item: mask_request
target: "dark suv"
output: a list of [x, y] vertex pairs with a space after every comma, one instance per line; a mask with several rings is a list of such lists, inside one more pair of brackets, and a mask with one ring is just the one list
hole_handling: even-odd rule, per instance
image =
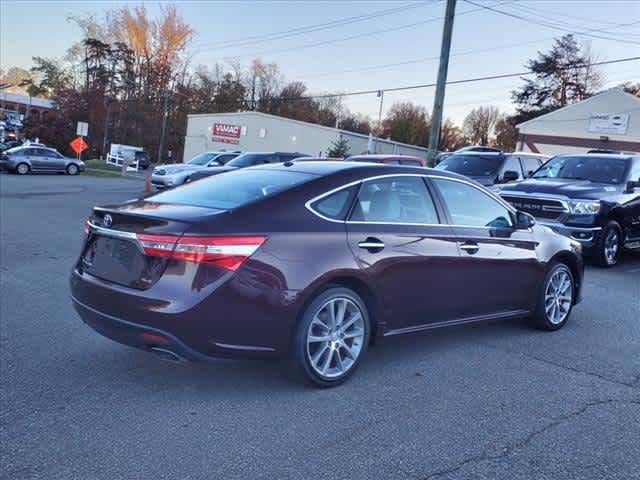
[[529, 179], [500, 187], [499, 192], [502, 197], [519, 209], [534, 215], [538, 221], [558, 232], [581, 242], [584, 255], [590, 257], [598, 265], [608, 267], [617, 264], [622, 248], [640, 249], [640, 155], [600, 154], [559, 155], [550, 160]]
[[186, 180], [187, 183], [203, 178], [239, 168], [243, 168], [247, 167], [273, 163], [280, 163], [290, 161], [300, 157], [310, 157], [306, 154], [297, 152], [247, 152], [238, 156], [224, 165], [217, 167], [213, 167], [193, 172]]
[[549, 158], [543, 155], [518, 152], [513, 153], [495, 152], [472, 152], [455, 153], [443, 159], [435, 168], [439, 170], [445, 170], [461, 174], [473, 179], [486, 186], [520, 180], [527, 178], [534, 172]]

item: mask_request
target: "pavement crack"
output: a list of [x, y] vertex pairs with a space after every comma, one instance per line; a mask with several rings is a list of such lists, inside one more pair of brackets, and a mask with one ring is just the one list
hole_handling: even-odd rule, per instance
[[640, 398], [627, 400], [613, 399], [601, 400], [589, 402], [578, 409], [561, 416], [556, 417], [549, 423], [532, 431], [522, 439], [514, 443], [503, 448], [500, 452], [494, 453], [485, 452], [466, 458], [454, 465], [430, 473], [425, 476], [419, 477], [422, 480], [429, 480], [454, 473], [469, 465], [480, 463], [485, 461], [500, 460], [510, 455], [517, 450], [525, 448], [537, 437], [554, 428], [583, 414], [592, 408], [599, 407], [615, 403], [622, 404], [635, 404], [640, 405]]
[[498, 346], [483, 342], [476, 341], [475, 343], [482, 346], [507, 353], [517, 355], [528, 358], [550, 365], [572, 372], [596, 378], [603, 381], [617, 385], [628, 387], [634, 389], [638, 389], [640, 386], [640, 374], [633, 380], [626, 382], [612, 379], [604, 375], [593, 372], [582, 370], [572, 366], [563, 364], [544, 358], [539, 357], [531, 354]]

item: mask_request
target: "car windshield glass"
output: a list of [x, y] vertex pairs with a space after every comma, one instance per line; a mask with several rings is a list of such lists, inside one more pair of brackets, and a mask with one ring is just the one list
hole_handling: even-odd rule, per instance
[[148, 197], [147, 201], [197, 206], [221, 209], [232, 209], [274, 194], [310, 180], [315, 175], [292, 171], [283, 171], [263, 169], [251, 169], [247, 170], [237, 170], [206, 178], [177, 188]]
[[619, 184], [623, 181], [628, 162], [625, 158], [611, 158], [589, 155], [591, 156], [566, 156], [556, 157], [552, 159], [534, 173], [533, 178], [557, 178], [583, 180], [599, 183]]
[[259, 164], [264, 163], [263, 159], [268, 159], [268, 154], [267, 156], [259, 154], [242, 154], [227, 163], [228, 166], [237, 167], [245, 167]]
[[496, 174], [504, 160], [504, 156], [494, 155], [473, 155], [457, 154], [449, 156], [441, 161], [435, 168], [439, 170], [445, 170], [454, 172], [469, 176], [490, 176]]
[[189, 159], [188, 164], [195, 165], [204, 165], [209, 162], [213, 155], [208, 153], [204, 153], [196, 156], [190, 160]]

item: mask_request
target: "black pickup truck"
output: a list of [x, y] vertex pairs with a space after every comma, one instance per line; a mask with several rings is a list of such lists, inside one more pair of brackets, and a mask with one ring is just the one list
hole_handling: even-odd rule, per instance
[[583, 254], [599, 266], [610, 267], [618, 262], [622, 248], [640, 250], [640, 154], [568, 154], [554, 157], [534, 173], [529, 179], [497, 187], [501, 196], [517, 208], [533, 215], [539, 223], [580, 242], [583, 247]]

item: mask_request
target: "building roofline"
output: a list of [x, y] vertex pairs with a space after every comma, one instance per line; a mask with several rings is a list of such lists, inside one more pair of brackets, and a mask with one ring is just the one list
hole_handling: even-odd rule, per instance
[[[247, 116], [253, 115], [267, 118], [276, 119], [282, 121], [318, 128], [334, 132], [337, 134], [343, 134], [361, 138], [368, 139], [369, 135], [336, 128], [318, 124], [311, 123], [285, 117], [269, 114], [263, 112], [249, 111], [240, 111], [238, 112], [210, 113], [198, 114], [188, 114], [187, 118], [195, 117], [193, 118], [216, 116], [238, 116], [236, 115]], [[395, 145], [407, 147], [427, 152], [429, 148], [405, 143], [397, 141], [373, 137], [378, 142], [390, 145]]]
[[[624, 91], [622, 87], [614, 87], [599, 93], [579, 102], [564, 106], [545, 114], [526, 121], [516, 125], [517, 130], [522, 126], [526, 126], [552, 115], [561, 110], [572, 110], [579, 106], [583, 106], [590, 103], [593, 100], [601, 96], [614, 93], [620, 93], [632, 99], [640, 104], [640, 98], [636, 97], [636, 96]], [[571, 121], [571, 119], [567, 119], [566, 121]]]

